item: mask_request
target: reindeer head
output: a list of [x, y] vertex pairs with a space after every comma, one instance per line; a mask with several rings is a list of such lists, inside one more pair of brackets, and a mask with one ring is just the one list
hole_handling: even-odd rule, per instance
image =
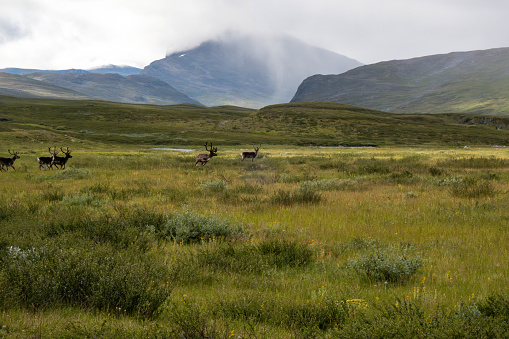
[[60, 150], [64, 153], [66, 158], [72, 158], [71, 154], [70, 156], [71, 150], [70, 152], [67, 146], [66, 151], [63, 150], [61, 146]]
[[15, 153], [13, 153], [9, 150], [8, 149], [9, 154], [13, 155], [13, 160], [18, 159], [20, 159], [19, 155], [18, 157], [18, 152], [16, 152], [12, 151]]
[[209, 151], [209, 155], [210, 157], [217, 156], [217, 147], [215, 148], [212, 147], [212, 143], [210, 143], [210, 149], [207, 148], [208, 143], [208, 141], [205, 145], [206, 150]]

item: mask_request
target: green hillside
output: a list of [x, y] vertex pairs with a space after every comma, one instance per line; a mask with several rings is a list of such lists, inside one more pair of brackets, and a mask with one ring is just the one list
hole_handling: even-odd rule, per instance
[[43, 148], [54, 143], [72, 145], [80, 145], [81, 149], [101, 145], [130, 145], [134, 147], [164, 145], [202, 145], [206, 141], [224, 145], [262, 144], [328, 146], [440, 145], [453, 146], [476, 145], [509, 145], [509, 118], [480, 116], [464, 114], [441, 114], [433, 115], [395, 114], [365, 109], [347, 105], [330, 103], [302, 103], [275, 105], [256, 110], [227, 106], [207, 108], [193, 105], [160, 106], [123, 104], [97, 101], [72, 101], [0, 97], [0, 140], [5, 147], [16, 147], [20, 145], [39, 145]]
[[304, 102], [313, 101], [346, 103], [362, 107], [400, 113], [429, 113], [464, 112], [493, 115], [509, 115], [509, 102], [507, 98], [509, 87], [509, 78], [507, 72], [509, 65], [509, 47], [489, 50], [453, 53], [441, 55], [435, 55], [405, 60], [395, 60], [362, 66], [339, 75], [316, 75], [307, 79], [302, 83], [291, 102]]

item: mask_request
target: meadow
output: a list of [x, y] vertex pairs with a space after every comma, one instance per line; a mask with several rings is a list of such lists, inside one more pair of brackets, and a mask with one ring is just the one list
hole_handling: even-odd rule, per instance
[[[504, 338], [509, 331], [509, 234], [509, 137], [506, 118], [491, 120], [476, 116], [454, 115], [396, 115], [335, 104], [295, 104], [271, 106], [257, 111], [233, 107], [149, 106], [0, 97], [0, 155], [8, 156], [7, 150], [20, 152], [13, 169], [0, 172], [0, 338], [333, 338], [440, 337]], [[72, 156], [64, 169], [40, 170], [36, 158], [48, 155], [49, 146], [71, 150]], [[195, 166], [196, 154], [203, 153], [206, 140], [218, 148], [218, 154], [204, 166]], [[252, 144], [261, 145], [257, 159], [241, 161], [240, 151], [252, 151]]]
[[495, 147], [456, 148], [430, 147], [333, 148], [263, 145], [255, 161], [240, 161], [240, 147], [222, 147], [206, 166], [194, 166], [195, 152], [154, 149], [115, 151], [75, 151], [65, 170], [39, 170], [35, 155], [23, 155], [15, 163], [16, 171], [1, 172], [0, 234], [1, 292], [0, 336], [17, 338], [138, 337], [160, 338], [327, 337], [504, 337], [509, 329], [508, 320], [509, 150]]

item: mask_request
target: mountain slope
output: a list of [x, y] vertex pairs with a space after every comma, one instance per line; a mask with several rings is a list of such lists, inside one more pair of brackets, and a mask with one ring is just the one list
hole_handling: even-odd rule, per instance
[[486, 114], [509, 114], [509, 99], [507, 95], [509, 88], [509, 47], [481, 51], [461, 52], [410, 59], [384, 62], [360, 67], [338, 75], [316, 75], [303, 80], [291, 102], [317, 101], [330, 102], [338, 102], [385, 111], [418, 113], [467, 112]]
[[24, 76], [57, 86], [67, 88], [85, 94], [90, 97], [97, 99], [117, 102], [168, 105], [186, 103], [196, 104], [201, 105], [198, 101], [192, 99], [161, 80], [145, 76], [137, 75], [122, 76], [118, 74], [109, 73], [105, 74], [79, 73], [29, 73]]
[[70, 89], [57, 86], [21, 75], [0, 72], [0, 95], [5, 95], [17, 97], [36, 98], [46, 98], [79, 99], [91, 99], [88, 96]]
[[105, 66], [86, 70], [90, 73], [96, 73], [100, 74], [115, 73], [124, 76], [134, 75], [138, 75], [141, 71], [142, 69], [130, 66], [125, 66], [107, 65], [109, 66]]
[[24, 69], [22, 68], [8, 68], [0, 69], [0, 72], [3, 72], [20, 75], [30, 73], [96, 73], [100, 74], [113, 73], [119, 74], [124, 76], [131, 75], [135, 75], [140, 73], [141, 69], [134, 67], [129, 66], [125, 66], [107, 65], [108, 66], [99, 67], [87, 70], [79, 69], [53, 70]]
[[193, 49], [169, 55], [165, 58], [153, 62], [140, 73], [165, 81], [184, 93], [208, 106], [225, 105], [233, 105], [257, 108], [270, 104], [288, 102], [303, 79], [313, 74], [321, 73], [325, 74], [332, 73], [336, 74], [361, 65], [359, 62], [329, 51], [309, 45], [291, 37], [275, 38], [259, 38], [235, 35], [221, 40], [205, 42]]

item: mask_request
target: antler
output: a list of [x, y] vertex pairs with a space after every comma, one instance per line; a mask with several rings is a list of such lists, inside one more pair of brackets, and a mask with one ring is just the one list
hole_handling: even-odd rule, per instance
[[215, 151], [213, 152], [217, 151], [217, 148], [213, 148], [213, 145], [211, 141], [210, 146], [210, 150], [208, 147], [208, 142], [206, 142], [205, 146], [206, 150], [210, 152], [211, 151]]
[[70, 152], [68, 148], [69, 147], [66, 147], [66, 151], [63, 151], [62, 147], [60, 148], [63, 153], [65, 154], [69, 154]]
[[54, 156], [56, 156], [58, 153], [58, 151], [56, 151], [56, 146], [53, 147], [54, 149], [53, 153], [51, 150], [51, 147], [49, 147], [49, 153], [53, 155]]

